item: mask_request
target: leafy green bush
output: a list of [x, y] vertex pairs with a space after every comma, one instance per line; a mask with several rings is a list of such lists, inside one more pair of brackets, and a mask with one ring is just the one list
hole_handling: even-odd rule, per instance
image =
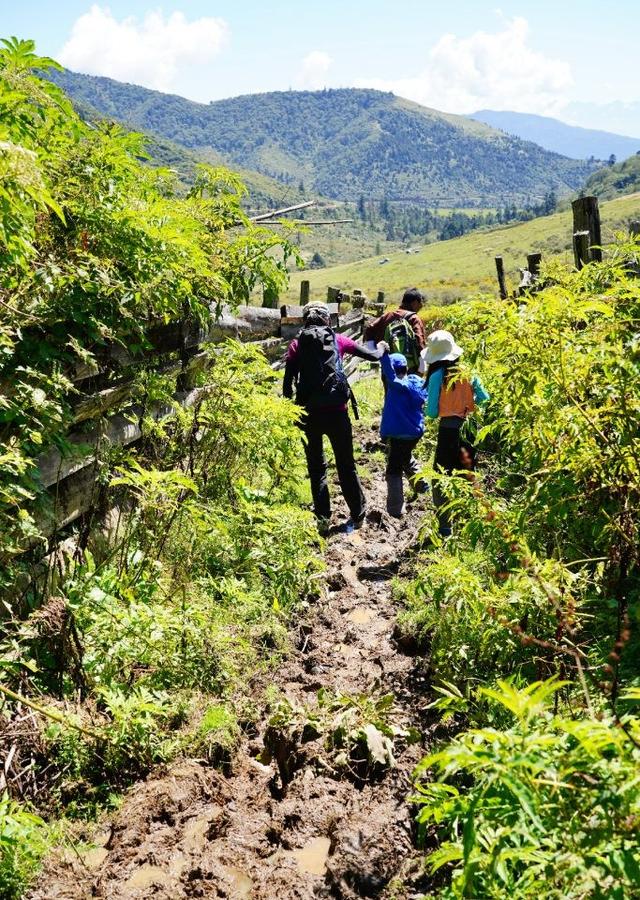
[[[442, 749], [426, 757], [418, 768], [418, 820], [423, 838], [434, 827], [442, 843], [426, 857], [432, 873], [445, 868], [451, 883], [436, 893], [439, 897], [528, 898], [626, 898], [640, 895], [640, 787], [638, 781], [640, 722], [632, 716], [624, 717], [624, 730], [608, 718], [567, 718], [553, 715], [548, 707], [549, 699], [560, 687], [560, 682], [535, 682], [520, 691], [504, 681], [495, 689], [480, 689], [492, 703], [507, 709], [512, 719], [511, 727], [474, 729], [461, 734]], [[437, 781], [427, 780], [431, 770], [437, 774]]]
[[[621, 699], [638, 678], [640, 451], [640, 350], [637, 337], [640, 284], [626, 269], [639, 248], [625, 240], [607, 251], [604, 262], [574, 272], [553, 263], [542, 273], [547, 287], [516, 305], [484, 299], [439, 310], [436, 323], [451, 330], [490, 391], [491, 400], [476, 439], [489, 463], [475, 483], [451, 478], [448, 491], [457, 536], [436, 553], [425, 554], [412, 581], [397, 588], [407, 605], [403, 622], [429, 645], [432, 676], [439, 682], [432, 707], [476, 725], [425, 759], [420, 767], [419, 820], [425, 836], [436, 837], [441, 843], [427, 858], [442, 879], [441, 897], [638, 897], [640, 798], [637, 775], [640, 728], [637, 718], [624, 713]], [[565, 700], [564, 715], [552, 715], [547, 702], [552, 695], [557, 709], [561, 683]], [[488, 688], [504, 674], [512, 680]], [[540, 681], [554, 673], [564, 681]]]
[[[241, 206], [244, 186], [232, 172], [203, 166], [186, 196], [172, 172], [142, 165], [144, 139], [112, 125], [84, 123], [60, 89], [37, 74], [56, 67], [52, 60], [36, 56], [33, 42], [11, 39], [0, 46], [0, 286], [0, 383], [3, 387], [0, 411], [2, 470], [0, 476], [0, 566], [8, 566], [27, 541], [36, 540], [47, 500], [38, 481], [35, 460], [39, 453], [53, 445], [70, 450], [66, 436], [72, 422], [73, 376], [79, 365], [104, 369], [105, 350], [120, 343], [133, 355], [150, 347], [145, 333], [149, 326], [188, 319], [203, 326], [216, 318], [223, 304], [246, 301], [257, 284], [277, 291], [287, 283], [286, 262], [295, 251], [285, 238], [249, 222]], [[11, 568], [3, 577], [11, 585]]]
[[[91, 733], [83, 730], [85, 715], [67, 716], [67, 724], [51, 723], [45, 732], [49, 758], [61, 774], [55, 784], [54, 797], [64, 806], [66, 815], [93, 813], [97, 806], [108, 798], [113, 787], [123, 788], [133, 779], [147, 773], [154, 764], [170, 758], [178, 748], [178, 742], [172, 732], [185, 721], [189, 706], [179, 694], [170, 696], [165, 692], [151, 692], [143, 686], [138, 685], [130, 688], [102, 688], [99, 692], [99, 712], [94, 710], [94, 726]], [[96, 719], [100, 730], [94, 728]]]
[[[541, 660], [534, 661], [528, 644], [523, 644], [521, 632], [544, 641], [553, 634], [557, 624], [557, 613], [540, 583], [518, 568], [510, 572], [496, 571], [496, 561], [485, 548], [465, 549], [462, 541], [421, 556], [414, 579], [395, 582], [395, 594], [406, 606], [399, 618], [400, 627], [415, 634], [428, 656], [431, 676], [438, 681], [451, 681], [467, 695], [477, 683], [492, 681], [496, 676], [518, 673], [519, 677], [536, 677]], [[568, 573], [549, 559], [540, 569], [541, 578], [558, 584]]]
[[18, 900], [38, 866], [40, 859], [48, 846], [46, 826], [42, 819], [10, 799], [6, 791], [0, 797], [0, 895], [7, 900]]

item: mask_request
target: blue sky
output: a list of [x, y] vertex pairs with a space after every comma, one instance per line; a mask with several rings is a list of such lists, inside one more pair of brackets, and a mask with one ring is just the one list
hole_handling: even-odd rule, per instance
[[449, 3], [413, 0], [347, 0], [300, 4], [284, 0], [257, 3], [252, 0], [176, 0], [159, 4], [143, 0], [102, 2], [26, 0], [0, 0], [2, 33], [35, 38], [39, 51], [53, 56], [74, 70], [106, 75], [187, 96], [201, 102], [249, 92], [330, 86], [371, 86], [389, 90], [444, 111], [466, 113], [482, 107], [552, 114], [569, 121], [640, 136], [640, 79], [629, 77], [636, 67], [638, 0], [620, 0], [615, 5], [587, 0], [485, 3], [465, 0]]

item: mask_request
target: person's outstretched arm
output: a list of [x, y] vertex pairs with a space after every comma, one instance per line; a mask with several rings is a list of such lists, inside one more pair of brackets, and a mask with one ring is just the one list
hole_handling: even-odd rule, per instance
[[348, 337], [338, 334], [336, 336], [338, 347], [342, 354], [346, 353], [373, 362], [380, 361], [385, 350], [377, 348], [372, 350]]
[[394, 383], [395, 379], [395, 373], [387, 350], [383, 350], [383, 354], [380, 359], [382, 373], [387, 384], [390, 385]]

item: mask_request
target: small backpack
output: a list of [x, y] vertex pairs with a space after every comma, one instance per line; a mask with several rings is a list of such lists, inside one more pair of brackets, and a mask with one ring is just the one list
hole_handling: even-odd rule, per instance
[[446, 417], [455, 416], [463, 419], [475, 410], [476, 406], [474, 398], [473, 388], [471, 384], [468, 380], [464, 380], [454, 381], [451, 385], [443, 384], [440, 392], [438, 414], [441, 417]]
[[414, 329], [408, 320], [407, 316], [401, 314], [396, 318], [392, 319], [387, 326], [385, 330], [384, 339], [389, 346], [391, 353], [401, 353], [406, 357], [409, 370], [418, 370], [420, 359], [420, 350]]
[[322, 407], [340, 406], [348, 401], [351, 393], [349, 383], [343, 367], [334, 332], [329, 326], [316, 325], [302, 328], [298, 337], [298, 375], [296, 395], [296, 403], [310, 409]]

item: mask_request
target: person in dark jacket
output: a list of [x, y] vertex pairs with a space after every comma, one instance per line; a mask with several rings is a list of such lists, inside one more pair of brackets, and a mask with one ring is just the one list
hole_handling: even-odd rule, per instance
[[[418, 314], [424, 303], [424, 295], [415, 287], [409, 289], [404, 293], [400, 307], [386, 312], [367, 326], [364, 335], [365, 340], [372, 341], [377, 344], [385, 339], [385, 334], [389, 325], [397, 319], [406, 318], [414, 333], [418, 354], [426, 347], [426, 338], [424, 325]], [[409, 364], [409, 374], [416, 374], [419, 370], [417, 365]]]
[[315, 513], [321, 530], [327, 531], [331, 515], [331, 506], [323, 441], [325, 434], [329, 439], [334, 453], [340, 486], [351, 517], [344, 527], [347, 532], [362, 526], [365, 516], [365, 499], [357, 472], [354, 456], [352, 427], [348, 411], [350, 389], [342, 367], [342, 359], [346, 353], [370, 361], [378, 361], [382, 353], [379, 349], [371, 350], [343, 335], [334, 333], [330, 326], [329, 308], [324, 304], [310, 303], [303, 310], [303, 327], [298, 338], [292, 340], [287, 350], [283, 387], [284, 397], [292, 398], [296, 386], [296, 400], [305, 410], [301, 424], [304, 434], [304, 445]]
[[426, 481], [417, 477], [420, 467], [412, 454], [424, 431], [424, 409], [427, 393], [423, 379], [417, 375], [407, 373], [407, 359], [400, 353], [388, 353], [388, 346], [382, 341], [377, 347], [385, 351], [381, 359], [382, 370], [387, 387], [380, 426], [381, 437], [387, 441], [387, 512], [394, 517], [401, 518], [404, 511], [404, 496], [403, 473], [411, 480], [416, 491], [422, 494], [427, 488]]

